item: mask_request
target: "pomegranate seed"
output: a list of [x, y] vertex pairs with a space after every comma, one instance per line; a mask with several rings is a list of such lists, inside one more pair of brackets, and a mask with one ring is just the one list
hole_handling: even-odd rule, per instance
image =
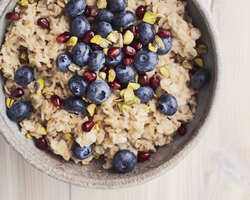
[[84, 14], [85, 14], [86, 17], [96, 17], [98, 15], [99, 11], [97, 7], [98, 6], [87, 6]]
[[90, 31], [87, 31], [83, 39], [83, 42], [88, 43], [86, 44], [90, 43], [90, 41], [94, 36], [95, 35], [93, 31], [89, 30]]
[[19, 88], [17, 88], [11, 91], [11, 96], [14, 97], [18, 98], [24, 95], [24, 93], [23, 89]]
[[96, 80], [96, 73], [88, 70], [84, 72], [83, 75], [84, 80], [88, 82], [92, 82]]
[[138, 161], [141, 161], [142, 162], [146, 160], [150, 157], [150, 154], [148, 153], [139, 153], [138, 156]]
[[143, 46], [142, 43], [138, 42], [140, 41], [136, 41], [132, 43], [131, 46], [137, 51], [141, 50]]
[[150, 80], [150, 85], [153, 89], [157, 89], [159, 87], [160, 83], [160, 78], [156, 75], [155, 75], [151, 77]]
[[50, 29], [50, 24], [47, 18], [39, 18], [37, 22], [37, 24], [41, 27], [45, 29]]
[[134, 63], [134, 59], [130, 57], [127, 57], [123, 59], [123, 64], [129, 66], [133, 65]]
[[137, 36], [138, 32], [138, 27], [134, 25], [132, 25], [127, 29], [129, 30], [135, 35], [133, 36]]
[[59, 96], [55, 95], [54, 94], [51, 98], [51, 101], [55, 107], [61, 107], [62, 106], [62, 102]]
[[10, 12], [6, 14], [6, 18], [10, 20], [19, 20], [20, 19], [20, 15], [18, 13], [14, 12]]
[[139, 6], [136, 10], [136, 15], [138, 19], [143, 19], [144, 16], [146, 11], [146, 6]]
[[113, 47], [108, 50], [108, 55], [110, 58], [114, 59], [120, 55], [120, 48], [117, 47]]
[[90, 46], [93, 51], [97, 50], [101, 50], [103, 49], [99, 46], [95, 44], [90, 44]]
[[89, 120], [85, 122], [82, 124], [82, 130], [86, 132], [88, 132], [94, 127], [95, 123], [93, 120]]
[[119, 90], [121, 89], [121, 85], [116, 81], [114, 81], [110, 83], [109, 82], [109, 86], [114, 89]]
[[140, 75], [139, 76], [139, 82], [141, 86], [148, 86], [149, 84], [149, 80], [147, 75], [146, 74], [142, 74]]
[[58, 36], [57, 35], [56, 41], [59, 43], [63, 43], [67, 42], [70, 38], [70, 33], [69, 32], [65, 32], [63, 33]]
[[43, 138], [36, 139], [35, 143], [36, 147], [42, 150], [46, 150], [48, 147], [48, 145], [46, 139], [42, 137]]
[[125, 46], [123, 47], [123, 51], [126, 55], [130, 56], [134, 56], [136, 53], [136, 51], [133, 47], [129, 46]]
[[178, 132], [181, 136], [184, 136], [186, 133], [186, 126], [183, 124], [179, 127]]
[[101, 69], [100, 71], [103, 72], [108, 73], [108, 72], [110, 68], [108, 66], [104, 65]]
[[171, 32], [167, 30], [162, 29], [160, 30], [159, 30], [157, 34], [161, 37], [163, 38], [167, 38], [171, 37]]

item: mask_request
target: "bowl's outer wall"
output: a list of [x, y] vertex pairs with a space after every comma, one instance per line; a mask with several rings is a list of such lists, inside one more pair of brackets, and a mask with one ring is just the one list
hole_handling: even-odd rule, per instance
[[[199, 93], [198, 98], [198, 109], [194, 120], [188, 125], [188, 133], [183, 137], [176, 137], [173, 143], [167, 146], [161, 148], [146, 162], [138, 163], [135, 170], [131, 173], [121, 175], [121, 174], [114, 173], [110, 170], [104, 170], [101, 166], [103, 161], [94, 161], [88, 166], [77, 165], [72, 162], [65, 162], [57, 157], [39, 150], [34, 146], [32, 141], [26, 139], [20, 132], [17, 125], [9, 120], [6, 115], [5, 97], [4, 96], [2, 86], [0, 89], [0, 128], [1, 132], [9, 144], [27, 160], [27, 161], [40, 170], [60, 180], [86, 187], [97, 188], [114, 188], [128, 186], [144, 182], [153, 178], [173, 167], [191, 148], [197, 141], [199, 135], [203, 135], [200, 129], [208, 115], [215, 95], [215, 87], [217, 82], [218, 58], [217, 50], [213, 28], [211, 26], [208, 21], [208, 14], [200, 8], [200, 5], [194, 0], [188, 2], [188, 7], [189, 15], [192, 17], [194, 25], [199, 28], [203, 34], [201, 40], [208, 45], [209, 53], [204, 57], [205, 61], [205, 67], [209, 68], [211, 76], [210, 84]], [[3, 44], [6, 25], [5, 14], [14, 8], [16, 1], [9, 0], [0, 5], [0, 10], [4, 10], [1, 15], [0, 22], [0, 44]], [[3, 85], [3, 78], [1, 82]]]

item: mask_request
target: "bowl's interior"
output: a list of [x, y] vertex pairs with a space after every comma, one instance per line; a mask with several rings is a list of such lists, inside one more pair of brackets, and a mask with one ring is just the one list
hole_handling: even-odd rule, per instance
[[[164, 169], [168, 168], [175, 163], [176, 159], [181, 159], [177, 155], [184, 151], [186, 146], [199, 134], [199, 129], [202, 125], [210, 109], [215, 87], [217, 66], [217, 58], [215, 53], [213, 36], [203, 13], [193, 1], [188, 1], [188, 8], [189, 14], [192, 18], [195, 26], [199, 27], [202, 33], [202, 37], [201, 40], [208, 45], [209, 53], [205, 57], [206, 67], [210, 69], [211, 77], [210, 84], [198, 94], [198, 109], [194, 120], [188, 125], [188, 133], [183, 137], [176, 137], [173, 143], [159, 149], [148, 161], [138, 164], [135, 170], [131, 173], [121, 175], [116, 173], [102, 169], [101, 165], [102, 161], [94, 161], [88, 166], [77, 165], [72, 162], [65, 162], [61, 159], [50, 154], [40, 151], [34, 146], [32, 141], [26, 139], [20, 132], [16, 124], [12, 122], [7, 118], [6, 114], [5, 99], [2, 87], [0, 89], [0, 111], [1, 115], [0, 122], [0, 128], [7, 141], [32, 164], [41, 170], [59, 179], [84, 186], [103, 188], [119, 187], [137, 182], [142, 182], [149, 179], [157, 174]], [[0, 5], [0, 10], [3, 10], [0, 20], [0, 45], [4, 40], [4, 35], [6, 27], [5, 13], [6, 13], [14, 8], [16, 1], [9, 0], [6, 9], [2, 9], [4, 5]], [[1, 79], [1, 84], [4, 82]]]

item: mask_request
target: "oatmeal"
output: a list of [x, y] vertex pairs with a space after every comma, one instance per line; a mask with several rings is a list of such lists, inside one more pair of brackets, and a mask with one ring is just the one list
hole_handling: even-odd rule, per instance
[[196, 45], [196, 41], [200, 38], [201, 34], [199, 30], [193, 26], [185, 10], [186, 2], [178, 0], [85, 0], [40, 0], [33, 3], [22, 1], [16, 6], [14, 11], [7, 14], [6, 18], [12, 21], [8, 27], [0, 53], [0, 64], [2, 68], [3, 76], [7, 79], [4, 86], [8, 118], [20, 124], [21, 132], [28, 138], [33, 138], [37, 147], [60, 156], [67, 161], [72, 160], [76, 163], [81, 163], [85, 165], [103, 155], [106, 161], [103, 167], [107, 169], [113, 167], [119, 172], [130, 172], [134, 167], [137, 160], [142, 161], [146, 160], [151, 152], [155, 152], [157, 147], [169, 144], [179, 128], [182, 136], [185, 132], [185, 124], [191, 121], [194, 117], [196, 106], [195, 94], [207, 81], [208, 73], [203, 67], [203, 61], [200, 55], [206, 52], [205, 44]]

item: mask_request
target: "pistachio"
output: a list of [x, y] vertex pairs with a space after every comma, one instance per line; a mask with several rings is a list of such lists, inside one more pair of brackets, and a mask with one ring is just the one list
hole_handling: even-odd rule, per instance
[[158, 48], [151, 43], [149, 43], [148, 48], [149, 50], [156, 53], [158, 49]]
[[99, 77], [103, 80], [105, 80], [107, 75], [106, 74], [105, 72], [99, 72]]
[[86, 97], [82, 97], [82, 101], [83, 100], [88, 103], [89, 102], [87, 98]]
[[160, 49], [165, 49], [165, 45], [162, 39], [157, 35], [156, 35], [153, 42], [153, 46], [154, 46]]
[[70, 67], [68, 67], [71, 72], [75, 72], [80, 70], [81, 68], [77, 65], [73, 63], [68, 66]]
[[96, 122], [94, 126], [96, 130], [100, 130], [101, 122], [100, 120]]
[[151, 110], [149, 106], [148, 105], [145, 109], [144, 108], [145, 112], [149, 112]]
[[203, 65], [203, 60], [199, 57], [198, 57], [194, 59], [194, 63], [200, 67], [202, 68], [204, 64]]
[[139, 98], [136, 96], [134, 98], [134, 103], [138, 103], [139, 104], [141, 102]]
[[122, 104], [121, 103], [117, 103], [117, 105], [120, 111], [122, 112]]
[[98, 10], [99, 9], [105, 9], [107, 6], [107, 1], [105, 0], [98, 0], [97, 3]]
[[14, 104], [15, 100], [11, 98], [7, 97], [6, 100], [6, 106], [8, 109]]
[[120, 32], [118, 38], [118, 39], [116, 43], [113, 44], [113, 47], [116, 47], [123, 48], [123, 36]]
[[131, 104], [135, 101], [134, 100], [135, 95], [133, 89], [130, 87], [129, 87], [125, 90], [124, 95], [124, 102], [127, 104]]
[[152, 12], [148, 11], [147, 11], [144, 16], [142, 21], [150, 24], [155, 24], [155, 23], [157, 19], [157, 15]]
[[119, 37], [119, 32], [117, 31], [112, 31], [107, 37], [106, 39], [110, 41], [111, 42], [116, 43], [118, 41]]
[[74, 36], [73, 36], [67, 41], [66, 46], [74, 47], [72, 46], [75, 46], [77, 44], [78, 38]]
[[130, 87], [134, 90], [136, 90], [140, 88], [140, 84], [136, 83], [129, 82], [128, 87]]
[[204, 44], [198, 44], [197, 47], [197, 51], [199, 55], [204, 54], [206, 54], [208, 51], [207, 46]]
[[32, 138], [31, 134], [27, 133], [26, 132], [25, 136], [27, 139], [31, 139]]
[[103, 39], [100, 35], [96, 35], [89, 41], [92, 43], [99, 45], [102, 43], [102, 39]]
[[128, 112], [131, 107], [129, 106], [131, 105], [123, 104], [122, 107], [122, 111], [124, 111]]
[[39, 0], [28, 0], [30, 4], [32, 4], [38, 1]]
[[90, 116], [93, 117], [95, 112], [96, 106], [96, 104], [91, 104], [87, 106], [87, 110]]
[[123, 101], [123, 99], [115, 99], [114, 102], [118, 103]]
[[108, 82], [113, 82], [114, 81], [116, 77], [116, 73], [114, 69], [110, 69], [108, 73]]
[[24, 6], [28, 6], [29, 3], [28, 0], [20, 0], [18, 3], [19, 5]]
[[46, 135], [47, 133], [46, 128], [45, 130], [45, 126], [44, 128], [40, 123], [36, 129], [36, 133], [38, 133], [40, 135]]
[[41, 93], [44, 88], [45, 84], [45, 82], [43, 78], [38, 78], [36, 81], [35, 88], [36, 86], [36, 93]]
[[129, 30], [127, 30], [124, 35], [123, 39], [123, 43], [126, 45], [127, 45], [131, 44], [134, 39], [134, 34]]
[[67, 134], [64, 134], [63, 138], [67, 141], [72, 141], [73, 140], [73, 136], [69, 133], [65, 133]]
[[106, 39], [102, 38], [101, 43], [98, 45], [103, 48], [108, 48], [112, 43]]
[[135, 79], [135, 83], [138, 83], [139, 79], [139, 75], [137, 74], [136, 73]]
[[125, 94], [126, 89], [124, 89], [120, 91], [120, 96], [123, 97], [124, 97], [124, 92]]
[[166, 66], [161, 66], [159, 69], [161, 74], [166, 78], [169, 78], [170, 76], [170, 74], [168, 68], [164, 67]]

